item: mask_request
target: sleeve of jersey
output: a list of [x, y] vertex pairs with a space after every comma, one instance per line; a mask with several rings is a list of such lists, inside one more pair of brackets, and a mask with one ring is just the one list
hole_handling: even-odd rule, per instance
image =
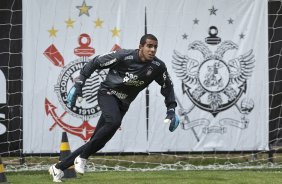
[[116, 64], [121, 56], [122, 56], [122, 52], [120, 51], [116, 52], [110, 52], [110, 53], [98, 56], [97, 56], [92, 60], [91, 60], [81, 69], [80, 74], [81, 76], [82, 74], [85, 78], [89, 78], [91, 75], [95, 70], [109, 68]]
[[160, 77], [156, 79], [156, 81], [161, 87], [161, 93], [165, 98], [165, 102], [167, 109], [174, 108], [177, 106], [177, 103], [176, 103], [174, 91], [173, 84], [165, 67], [165, 71], [162, 74], [162, 76], [158, 76]]

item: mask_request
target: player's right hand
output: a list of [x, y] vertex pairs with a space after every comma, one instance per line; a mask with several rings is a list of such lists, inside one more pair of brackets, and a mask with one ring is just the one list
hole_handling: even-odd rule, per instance
[[76, 80], [74, 85], [70, 90], [68, 93], [67, 98], [67, 105], [71, 108], [75, 106], [77, 98], [80, 101], [82, 101], [82, 89], [84, 82], [80, 80]]

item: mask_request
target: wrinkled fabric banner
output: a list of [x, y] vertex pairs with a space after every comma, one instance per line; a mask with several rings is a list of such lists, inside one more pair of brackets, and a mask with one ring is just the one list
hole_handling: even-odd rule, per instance
[[24, 153], [50, 153], [58, 152], [63, 130], [68, 133], [71, 149], [75, 149], [89, 139], [95, 128], [100, 112], [95, 97], [99, 83], [104, 79], [107, 71], [93, 72], [88, 90], [89, 96], [75, 112], [69, 109], [65, 103], [65, 97], [72, 84], [72, 79], [76, 77], [84, 64], [97, 55], [103, 54], [120, 47], [129, 49], [138, 48], [139, 40], [144, 33], [145, 25], [145, 6], [147, 14], [147, 31], [157, 36], [159, 43], [157, 56], [166, 63], [171, 78], [174, 83], [178, 103], [177, 112], [182, 120], [178, 129], [174, 133], [169, 132], [168, 127], [163, 121], [166, 111], [159, 85], [154, 82], [149, 87], [150, 94], [149, 115], [149, 128], [146, 127], [146, 98], [145, 91], [140, 93], [131, 106], [123, 121], [122, 125], [113, 138], [101, 151], [106, 152], [191, 151], [230, 150], [268, 150], [268, 85], [267, 40], [267, 3], [261, 0], [229, 1], [218, 0], [209, 2], [202, 0], [152, 1], [130, 0], [114, 1], [109, 0], [97, 1], [55, 1], [23, 0], [23, 33], [25, 42], [23, 46], [24, 84]]

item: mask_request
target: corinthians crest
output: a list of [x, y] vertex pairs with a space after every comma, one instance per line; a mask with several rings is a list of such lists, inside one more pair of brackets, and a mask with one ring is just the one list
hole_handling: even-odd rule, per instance
[[[246, 117], [252, 110], [254, 106], [253, 100], [245, 98], [241, 100], [241, 104], [238, 104], [239, 100], [247, 89], [247, 81], [249, 77], [251, 77], [255, 61], [253, 51], [252, 49], [234, 58], [226, 59], [224, 57], [225, 53], [230, 50], [238, 49], [238, 45], [229, 40], [223, 42], [217, 46], [216, 50], [213, 52], [209, 49], [208, 45], [201, 41], [194, 41], [188, 46], [188, 50], [201, 53], [203, 59], [199, 60], [193, 58], [188, 55], [182, 54], [175, 50], [173, 57], [173, 69], [177, 76], [182, 82], [182, 88], [183, 92], [193, 103], [192, 107], [188, 110], [183, 108], [181, 103], [178, 101], [180, 108], [180, 114], [182, 118], [182, 123], [194, 131], [193, 126], [204, 125], [207, 127], [202, 130], [206, 133], [213, 132], [224, 133], [225, 129], [223, 124], [228, 124], [234, 126], [246, 128], [248, 121]], [[218, 127], [209, 127], [209, 121], [206, 119], [202, 119], [197, 122], [189, 120], [188, 115], [193, 109], [195, 106], [205, 111], [211, 113], [215, 118], [217, 114], [235, 106], [242, 115], [241, 121], [229, 119], [221, 119]]]
[[[63, 130], [69, 133], [77, 136], [86, 141], [91, 137], [95, 128], [89, 124], [89, 120], [95, 116], [99, 115], [100, 111], [97, 100], [97, 93], [99, 85], [104, 79], [107, 73], [103, 70], [99, 71], [93, 73], [90, 78], [86, 80], [85, 86], [83, 88], [83, 101], [77, 104], [72, 108], [67, 105], [67, 95], [70, 89], [74, 83], [74, 79], [78, 76], [80, 71], [87, 62], [91, 60], [88, 58], [95, 53], [95, 49], [90, 47], [91, 39], [89, 35], [84, 33], [80, 35], [78, 41], [79, 47], [74, 49], [74, 54], [80, 57], [66, 65], [64, 65], [64, 60], [60, 53], [57, 49], [53, 44], [45, 50], [44, 55], [56, 66], [62, 67], [60, 74], [54, 87], [54, 92], [55, 92], [62, 107], [65, 111], [60, 115], [58, 115], [57, 108], [54, 104], [52, 104], [46, 97], [45, 102], [45, 108], [46, 114], [51, 116], [54, 121], [54, 123], [49, 130], [51, 131], [55, 125], [59, 125]], [[72, 122], [64, 120], [64, 118], [67, 114], [82, 120], [82, 124], [79, 126], [73, 126]]]

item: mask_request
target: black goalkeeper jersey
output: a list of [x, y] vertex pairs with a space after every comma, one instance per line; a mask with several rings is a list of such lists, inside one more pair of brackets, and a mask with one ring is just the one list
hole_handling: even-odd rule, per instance
[[86, 64], [81, 71], [80, 74], [86, 78], [89, 78], [92, 73], [96, 70], [109, 68], [109, 70], [105, 80], [101, 83], [101, 87], [108, 90], [118, 98], [125, 103], [129, 104], [135, 99], [139, 92], [148, 86], [151, 82], [155, 80], [161, 87], [161, 93], [165, 98], [165, 103], [168, 108], [175, 108], [176, 104], [172, 81], [171, 80], [167, 71], [167, 69], [163, 61], [162, 61], [156, 57], [152, 60], [154, 61], [143, 62], [139, 59], [138, 50], [130, 50], [123, 49], [116, 51], [112, 52], [103, 55], [97, 56]]

